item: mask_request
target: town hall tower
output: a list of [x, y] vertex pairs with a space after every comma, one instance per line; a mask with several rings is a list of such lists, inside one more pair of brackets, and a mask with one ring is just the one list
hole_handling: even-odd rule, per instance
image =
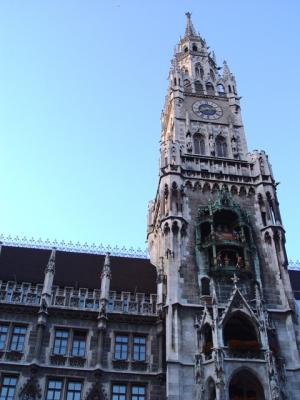
[[285, 248], [285, 232], [282, 224], [276, 192], [276, 183], [265, 151], [248, 152], [241, 114], [240, 100], [235, 79], [225, 60], [222, 68], [218, 67], [214, 53], [209, 51], [207, 43], [196, 31], [191, 20], [191, 13], [186, 13], [187, 22], [184, 36], [176, 47], [169, 74], [169, 85], [161, 120], [159, 183], [155, 199], [149, 204], [148, 237], [150, 260], [157, 268], [157, 304], [161, 321], [165, 329], [166, 388], [168, 400], [191, 399], [295, 400], [300, 398], [300, 368], [297, 336], [298, 328], [293, 296], [287, 268], [288, 264]]

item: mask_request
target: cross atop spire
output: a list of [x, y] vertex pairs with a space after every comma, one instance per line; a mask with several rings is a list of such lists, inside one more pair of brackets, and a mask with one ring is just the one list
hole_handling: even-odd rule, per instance
[[192, 13], [188, 12], [184, 15], [186, 15], [187, 19], [186, 25], [185, 36], [189, 37], [192, 36], [198, 36], [196, 31], [192, 23], [191, 18], [191, 14]]

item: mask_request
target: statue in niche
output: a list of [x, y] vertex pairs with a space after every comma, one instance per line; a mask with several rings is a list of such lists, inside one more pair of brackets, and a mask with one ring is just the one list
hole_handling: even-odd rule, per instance
[[176, 164], [176, 149], [174, 145], [172, 148], [172, 154], [171, 161], [172, 159], [171, 164], [174, 165]]
[[210, 153], [211, 155], [215, 155], [215, 142], [213, 134], [210, 134], [209, 137], [209, 147]]
[[237, 157], [238, 155], [237, 140], [234, 136], [231, 140], [232, 153], [234, 157]]

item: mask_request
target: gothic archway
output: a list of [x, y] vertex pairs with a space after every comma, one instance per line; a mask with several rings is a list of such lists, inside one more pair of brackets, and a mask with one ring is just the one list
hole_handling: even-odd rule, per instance
[[246, 369], [243, 369], [234, 374], [230, 381], [229, 388], [229, 400], [265, 400], [264, 391], [262, 386], [260, 382], [256, 376], [250, 371]]

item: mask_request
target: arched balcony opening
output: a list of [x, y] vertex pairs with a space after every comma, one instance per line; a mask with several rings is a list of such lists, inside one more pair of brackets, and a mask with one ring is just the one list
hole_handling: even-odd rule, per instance
[[224, 209], [217, 211], [214, 215], [214, 227], [216, 238], [220, 240], [237, 241], [241, 241], [241, 230], [239, 226], [239, 219], [237, 214], [231, 210]]
[[258, 339], [258, 335], [254, 325], [246, 316], [239, 312], [236, 312], [229, 318], [225, 325], [223, 332], [224, 345], [229, 347], [230, 356], [237, 358], [255, 358], [256, 354], [258, 354], [260, 349], [260, 344]]
[[246, 369], [244, 370], [240, 370], [235, 374], [233, 376], [230, 382], [229, 387], [229, 400], [265, 400], [264, 391], [262, 386], [260, 382], [253, 373]]

